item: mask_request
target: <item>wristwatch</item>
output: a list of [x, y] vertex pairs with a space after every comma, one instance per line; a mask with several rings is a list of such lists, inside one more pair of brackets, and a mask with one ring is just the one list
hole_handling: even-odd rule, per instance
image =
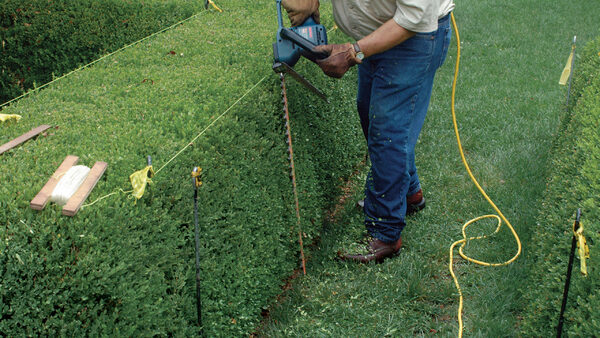
[[353, 44], [353, 47], [356, 53], [356, 58], [362, 62], [365, 56], [363, 52], [361, 50], [357, 42]]

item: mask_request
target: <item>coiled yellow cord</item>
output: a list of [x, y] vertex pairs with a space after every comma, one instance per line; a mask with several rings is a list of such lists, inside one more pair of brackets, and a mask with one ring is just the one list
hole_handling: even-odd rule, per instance
[[[484, 215], [471, 220], [465, 223], [462, 228], [463, 239], [454, 242], [450, 247], [449, 262], [449, 269], [452, 276], [460, 297], [458, 312], [459, 332], [459, 337], [462, 337], [463, 327], [462, 315], [463, 303], [463, 295], [457, 278], [453, 270], [453, 251], [456, 245], [461, 244], [459, 248], [459, 253], [462, 258], [470, 262], [484, 266], [494, 267], [507, 265], [513, 262], [520, 255], [522, 247], [519, 237], [511, 224], [482, 188], [474, 176], [466, 160], [462, 147], [456, 120], [455, 107], [455, 95], [460, 59], [460, 39], [458, 29], [452, 12], [451, 19], [457, 42], [457, 57], [451, 95], [451, 108], [453, 124], [458, 146], [462, 161], [471, 179], [483, 196], [492, 207], [497, 214]], [[498, 221], [498, 225], [495, 231], [491, 235], [498, 233], [504, 220], [516, 240], [518, 248], [516, 254], [510, 259], [504, 262], [498, 263], [490, 263], [474, 259], [469, 257], [464, 254], [463, 249], [468, 241], [487, 238], [488, 235], [472, 237], [467, 238], [466, 233], [466, 228], [473, 223], [486, 218], [496, 218]]]

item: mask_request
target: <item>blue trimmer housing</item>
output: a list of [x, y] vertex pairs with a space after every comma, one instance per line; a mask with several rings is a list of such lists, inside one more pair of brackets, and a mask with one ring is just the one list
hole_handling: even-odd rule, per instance
[[274, 63], [285, 63], [292, 68], [298, 61], [300, 56], [304, 56], [314, 62], [319, 59], [325, 59], [328, 55], [313, 51], [314, 47], [318, 45], [323, 45], [327, 44], [327, 39], [326, 30], [324, 26], [315, 22], [311, 16], [302, 25], [289, 28], [284, 27], [283, 23], [281, 7], [281, 0], [276, 0], [278, 19], [278, 28], [276, 41], [273, 45], [274, 55]]

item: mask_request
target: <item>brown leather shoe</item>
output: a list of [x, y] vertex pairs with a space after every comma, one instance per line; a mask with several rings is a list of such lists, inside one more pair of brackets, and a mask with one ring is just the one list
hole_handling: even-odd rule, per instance
[[423, 196], [422, 190], [421, 189], [412, 195], [407, 197], [407, 208], [406, 215], [410, 215], [415, 213], [421, 210], [425, 207], [425, 199]]
[[[425, 199], [423, 195], [421, 188], [419, 191], [412, 195], [407, 197], [407, 208], [406, 215], [410, 215], [415, 213], [421, 210], [426, 206]], [[360, 199], [356, 204], [357, 207], [361, 209], [364, 208], [364, 199]]]
[[400, 237], [395, 243], [386, 243], [378, 239], [371, 237], [370, 236], [364, 250], [356, 250], [362, 252], [348, 253], [338, 253], [339, 258], [342, 260], [347, 260], [362, 263], [367, 263], [374, 261], [377, 263], [381, 263], [386, 258], [392, 257], [397, 254], [402, 245], [402, 241]]

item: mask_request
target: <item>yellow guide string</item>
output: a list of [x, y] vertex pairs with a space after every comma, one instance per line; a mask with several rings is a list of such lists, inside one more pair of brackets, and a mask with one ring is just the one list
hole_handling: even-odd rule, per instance
[[86, 204], [85, 204], [80, 208], [82, 209], [91, 206], [104, 199], [116, 194], [120, 192], [124, 194], [128, 194], [133, 192], [135, 190], [131, 190], [125, 191], [124, 190], [119, 188], [113, 192], [99, 198], [90, 203]]
[[13, 102], [17, 101], [50, 85], [77, 72], [89, 67], [111, 56], [131, 47], [155, 36], [164, 32], [172, 29], [204, 13], [206, 11], [201, 11], [168, 27], [164, 28], [141, 39], [131, 43], [105, 55], [89, 63], [71, 71], [40, 86], [32, 89], [26, 92], [21, 95], [1, 104], [0, 103], [0, 108], [7, 106]]
[[[132, 182], [133, 190], [127, 191], [126, 193], [133, 192], [137, 199], [141, 198], [144, 192], [145, 187], [149, 180], [143, 178], [147, 176], [148, 171], [152, 169], [152, 176], [156, 175], [180, 155], [201, 136], [241, 101], [267, 78], [267, 75], [265, 75], [222, 113], [208, 125], [163, 165], [159, 169], [154, 172], [152, 168], [148, 167], [145, 168], [136, 172], [129, 177]], [[121, 189], [117, 189], [116, 191], [101, 197], [91, 203], [84, 205], [83, 207], [91, 206], [101, 200], [116, 194], [119, 190], [124, 193], [126, 192]]]
[[156, 175], [157, 174], [177, 157], [191, 145], [220, 119], [242, 100], [261, 83], [266, 79], [267, 75], [266, 75], [250, 88], [228, 108], [221, 114], [215, 119], [204, 129], [194, 138], [189, 142], [177, 153], [162, 166], [156, 171]]
[[[459, 294], [458, 323], [459, 321], [459, 337], [462, 337], [463, 329], [462, 313], [463, 307], [463, 294], [453, 269], [453, 250], [460, 243], [459, 253], [462, 258], [468, 261], [479, 265], [493, 267], [508, 265], [514, 261], [520, 255], [522, 247], [519, 237], [511, 224], [482, 188], [474, 176], [466, 160], [462, 147], [456, 119], [455, 106], [455, 96], [457, 79], [459, 70], [460, 56], [460, 39], [458, 30], [453, 13], [451, 13], [451, 19], [457, 42], [457, 57], [451, 95], [451, 108], [453, 124], [458, 146], [462, 161], [472, 181], [483, 196], [492, 207], [497, 214], [484, 215], [471, 220], [464, 224], [462, 228], [462, 233], [463, 239], [456, 241], [451, 245], [449, 255], [449, 269]], [[498, 233], [502, 225], [502, 221], [504, 221], [514, 237], [518, 247], [516, 254], [510, 259], [504, 262], [498, 263], [490, 263], [474, 259], [464, 254], [463, 250], [467, 242], [471, 240], [483, 239], [494, 234]], [[489, 235], [470, 237], [466, 237], [466, 229], [469, 225], [486, 218], [494, 218], [498, 220], [498, 225], [495, 231]]]

